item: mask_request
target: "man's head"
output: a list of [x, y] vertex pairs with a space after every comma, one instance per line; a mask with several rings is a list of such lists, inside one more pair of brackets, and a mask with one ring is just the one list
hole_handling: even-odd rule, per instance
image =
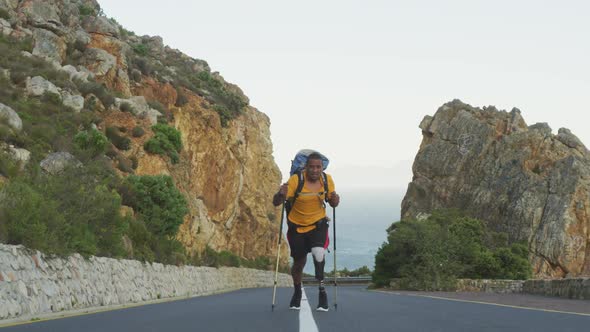
[[315, 181], [319, 180], [321, 174], [323, 170], [323, 164], [321, 155], [318, 153], [311, 153], [308, 157], [305, 169], [308, 180]]

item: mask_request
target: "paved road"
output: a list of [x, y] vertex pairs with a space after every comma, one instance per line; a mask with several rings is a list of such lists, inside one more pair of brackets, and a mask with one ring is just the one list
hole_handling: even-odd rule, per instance
[[[590, 315], [551, 312], [485, 304], [433, 298], [404, 294], [368, 291], [361, 286], [339, 286], [338, 291], [338, 311], [333, 308], [328, 312], [317, 312], [313, 310], [317, 304], [317, 288], [312, 286], [305, 289], [309, 304], [306, 311], [306, 302], [302, 302], [302, 311], [288, 310], [291, 289], [283, 288], [277, 290], [277, 305], [272, 313], [270, 303], [273, 289], [248, 289], [223, 294], [149, 305], [131, 308], [2, 328], [0, 332], [25, 331], [63, 332], [76, 331], [140, 332], [157, 331], [173, 332], [178, 331], [284, 331], [294, 332], [303, 331], [447, 331], [577, 331], [587, 331], [590, 325]], [[333, 300], [333, 289], [329, 286], [329, 299]]]

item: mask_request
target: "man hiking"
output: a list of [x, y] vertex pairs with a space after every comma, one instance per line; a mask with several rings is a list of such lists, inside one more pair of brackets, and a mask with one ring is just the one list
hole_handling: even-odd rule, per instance
[[[328, 219], [326, 213], [325, 200], [333, 207], [339, 206], [340, 196], [335, 191], [335, 187], [331, 176], [323, 173], [322, 155], [318, 153], [311, 153], [308, 157], [304, 170], [299, 174], [295, 174], [290, 177], [287, 183], [283, 184], [273, 198], [273, 203], [276, 207], [287, 200], [287, 222], [288, 226], [287, 237], [293, 261], [291, 272], [294, 285], [294, 291], [289, 308], [299, 310], [302, 294], [302, 276], [308, 253], [311, 252], [313, 257], [315, 270], [315, 277], [319, 282], [319, 302], [316, 310], [323, 311], [329, 311], [327, 296], [323, 281], [324, 277], [325, 251], [328, 245]], [[303, 178], [303, 186], [298, 182]]]

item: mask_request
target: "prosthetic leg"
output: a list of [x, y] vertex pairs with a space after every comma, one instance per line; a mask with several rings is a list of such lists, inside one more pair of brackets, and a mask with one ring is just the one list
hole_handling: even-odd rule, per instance
[[322, 247], [315, 247], [311, 249], [314, 263], [315, 273], [315, 277], [319, 283], [319, 298], [318, 305], [316, 310], [321, 311], [328, 311], [329, 309], [326, 291], [324, 285], [324, 277], [325, 255], [325, 249]]

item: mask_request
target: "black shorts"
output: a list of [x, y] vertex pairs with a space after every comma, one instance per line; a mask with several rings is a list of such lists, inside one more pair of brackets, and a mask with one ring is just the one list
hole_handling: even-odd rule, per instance
[[324, 218], [315, 224], [317, 228], [305, 233], [298, 233], [296, 230], [296, 225], [288, 221], [288, 226], [287, 239], [290, 247], [291, 255], [294, 259], [298, 259], [307, 255], [313, 247], [322, 247], [325, 249], [329, 246], [328, 230], [329, 226], [328, 225], [327, 218]]

